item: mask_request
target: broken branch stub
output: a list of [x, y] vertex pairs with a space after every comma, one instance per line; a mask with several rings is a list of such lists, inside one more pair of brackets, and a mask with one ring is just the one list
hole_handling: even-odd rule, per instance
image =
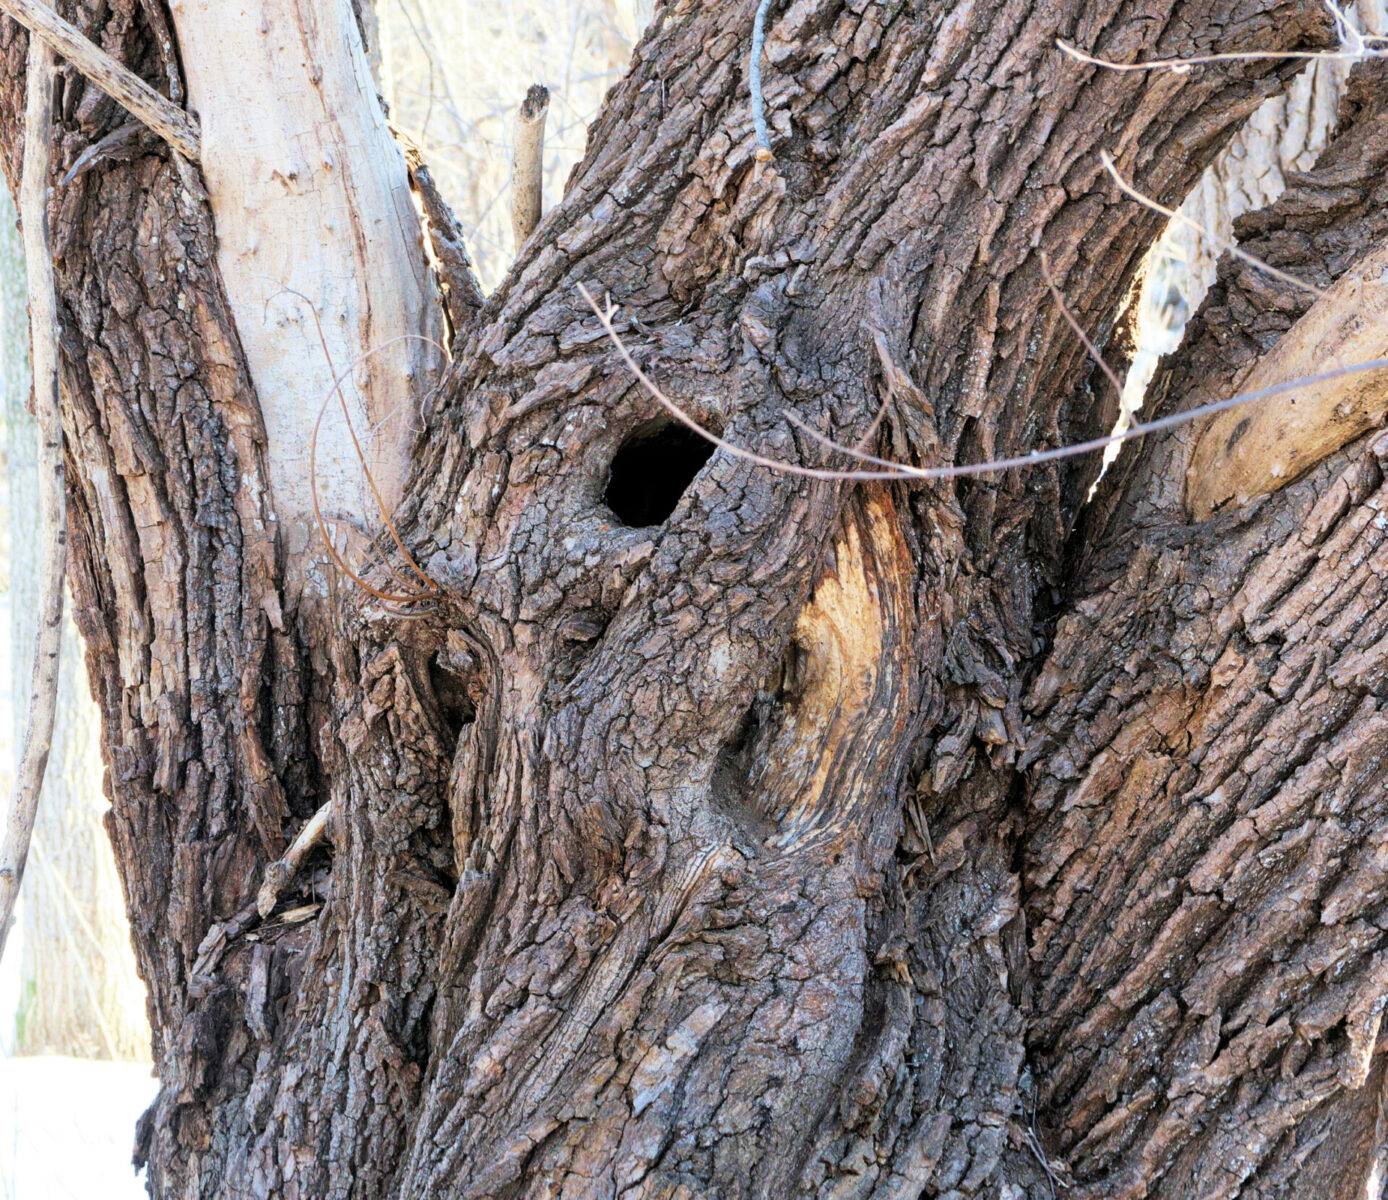
[[544, 130], [550, 96], [549, 90], [540, 84], [531, 85], [517, 115], [513, 151], [513, 186], [512, 219], [515, 248], [517, 254], [538, 225], [542, 216], [543, 154]]
[[[1193, 520], [1204, 520], [1229, 501], [1241, 504], [1291, 483], [1323, 459], [1381, 422], [1388, 409], [1387, 372], [1375, 370], [1319, 382], [1308, 382], [1279, 403], [1244, 412], [1228, 411], [1211, 420], [1194, 447], [1186, 477], [1186, 506]], [[1313, 375], [1326, 367], [1376, 360], [1388, 352], [1388, 246], [1383, 246], [1335, 282], [1252, 370], [1242, 384], [1249, 391]]]

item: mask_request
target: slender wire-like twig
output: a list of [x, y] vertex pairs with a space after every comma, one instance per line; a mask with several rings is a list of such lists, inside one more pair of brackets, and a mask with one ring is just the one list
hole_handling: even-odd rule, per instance
[[[393, 597], [371, 587], [350, 570], [337, 552], [328, 533], [326, 521], [320, 511], [316, 474], [316, 450], [319, 431], [328, 406], [336, 394], [360, 466], [374, 498], [383, 521], [396, 547], [431, 596], [438, 594], [438, 586], [417, 563], [404, 545], [369, 466], [353, 423], [342, 386], [358, 366], [386, 348], [405, 341], [421, 341], [439, 350], [446, 360], [451, 358], [449, 351], [438, 341], [425, 335], [405, 334], [390, 339], [356, 357], [345, 372], [336, 378], [318, 413], [310, 443], [310, 488], [314, 512], [320, 535], [334, 562], [355, 582], [379, 599], [396, 603], [412, 603], [429, 597]], [[313, 318], [322, 351], [330, 372], [336, 372], [317, 308], [309, 298], [295, 289], [284, 287], [277, 294], [293, 295], [307, 306]], [[411, 585], [382, 554], [382, 560], [388, 571], [405, 587]]]
[[[1132, 426], [1126, 430], [1074, 444], [986, 462], [940, 467], [920, 468], [868, 458], [871, 462], [882, 463], [885, 469], [869, 471], [808, 467], [764, 456], [737, 445], [704, 427], [665, 395], [633, 357], [612, 322], [617, 310], [610, 305], [604, 311], [581, 283], [576, 288], [591, 307], [624, 363], [654, 400], [677, 421], [735, 457], [775, 472], [826, 481], [864, 481], [951, 480], [1034, 466], [1089, 453], [1196, 421], [1219, 413], [1366, 372], [1388, 369], [1388, 357], [1374, 359], [1225, 398], [1219, 401]], [[868, 457], [835, 443], [833, 448], [854, 457]]]
[[761, 67], [765, 38], [765, 22], [773, 0], [760, 0], [754, 18], [749, 69], [749, 84], [752, 120], [758, 145], [755, 158], [762, 162], [771, 162], [774, 157], [771, 147], [769, 131], [765, 115]]
[[1140, 204], [1172, 220], [1179, 221], [1236, 258], [1280, 281], [1320, 298], [1326, 294], [1324, 289], [1281, 270], [1243, 249], [1234, 240], [1218, 235], [1190, 216], [1162, 204], [1141, 192], [1123, 178], [1108, 150], [1102, 148], [1099, 153], [1102, 165], [1122, 193]]
[[62, 874], [47, 858], [43, 845], [36, 838], [31, 848], [35, 862], [43, 873], [55, 884], [66, 905], [55, 906], [57, 919], [61, 923], [65, 936], [64, 940], [71, 946], [73, 960], [87, 996], [91, 1014], [105, 1043], [107, 1052], [112, 1060], [120, 1058], [120, 1051], [88, 963], [89, 955], [79, 948], [73, 935], [74, 923], [69, 921], [68, 912], [75, 919], [76, 929], [83, 933], [94, 949], [105, 959], [109, 969], [113, 966], [109, 952], [96, 935], [81, 911], [81, 907]]
[[0, 958], [4, 950], [16, 898], [20, 889], [52, 741], [58, 693], [66, 551], [66, 499], [59, 383], [57, 304], [53, 275], [47, 209], [53, 120], [54, 56], [45, 40], [31, 37], [28, 47], [24, 153], [20, 189], [20, 209], [29, 298], [33, 387], [39, 438], [38, 460], [41, 542], [39, 565], [37, 623], [28, 724], [0, 848]]
[[[1270, 60], [1329, 61], [1360, 61], [1367, 57], [1381, 57], [1388, 51], [1371, 49], [1336, 51], [1262, 51], [1232, 52], [1173, 59], [1162, 59], [1128, 63], [1121, 63], [1088, 53], [1061, 39], [1056, 39], [1056, 47], [1077, 61], [1117, 72], [1136, 72], [1162, 70], [1183, 73], [1197, 66], [1226, 62]], [[1367, 43], [1377, 43], [1385, 40], [1377, 37], [1366, 37], [1362, 40]]]
[[[377, 589], [354, 572], [334, 546], [320, 508], [316, 477], [316, 455], [319, 432], [327, 409], [335, 396], [340, 400], [345, 415], [347, 411], [342, 386], [360, 364], [397, 343], [413, 340], [427, 343], [443, 350], [438, 342], [424, 335], [401, 334], [371, 348], [355, 358], [345, 371], [336, 377], [318, 412], [310, 440], [309, 475], [312, 506], [319, 533], [331, 558], [349, 579], [377, 599], [391, 604], [413, 604], [436, 597], [440, 588], [417, 564], [406, 548], [373, 481], [372, 488], [383, 518], [397, 547], [426, 590], [425, 594], [394, 595]], [[364, 456], [353, 432], [353, 443], [368, 479], [370, 474], [365, 465]], [[401, 583], [408, 583], [386, 563]]]
[[1070, 309], [1050, 272], [1049, 256], [1043, 250], [1039, 256], [1042, 277], [1054, 299], [1057, 303], [1064, 319], [1079, 339], [1093, 360], [1100, 368], [1114, 388], [1120, 401], [1124, 390], [1123, 383], [1101, 354], [1099, 350]]

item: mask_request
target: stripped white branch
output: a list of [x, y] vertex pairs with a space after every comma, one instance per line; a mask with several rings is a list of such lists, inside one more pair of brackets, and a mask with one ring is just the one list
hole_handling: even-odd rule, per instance
[[265, 878], [257, 895], [256, 908], [262, 921], [269, 916], [283, 891], [293, 879], [310, 851], [326, 837], [332, 805], [330, 801], [322, 806], [306, 823], [281, 859], [269, 865]]
[[34, 396], [39, 437], [38, 464], [41, 537], [37, 626], [28, 725], [0, 850], [0, 956], [3, 952], [14, 905], [19, 892], [52, 741], [58, 691], [66, 549], [66, 517], [61, 413], [59, 401], [57, 321], [47, 210], [53, 118], [54, 56], [46, 43], [37, 37], [29, 42], [24, 152], [20, 192], [20, 209], [29, 295]]
[[118, 102], [142, 122], [166, 140], [186, 159], [197, 161], [200, 154], [199, 130], [186, 112], [161, 95], [39, 0], [0, 0], [0, 10], [11, 17], [76, 68], [88, 80]]
[[550, 96], [547, 88], [537, 84], [531, 86], [517, 116], [512, 159], [512, 220], [515, 249], [518, 253], [538, 225], [542, 216], [543, 154], [544, 131]]

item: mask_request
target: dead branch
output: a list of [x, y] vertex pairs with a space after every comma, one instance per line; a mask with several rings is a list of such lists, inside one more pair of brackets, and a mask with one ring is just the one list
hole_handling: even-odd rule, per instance
[[[1056, 47], [1078, 62], [1118, 72], [1132, 72], [1166, 70], [1176, 73], [1183, 73], [1197, 66], [1240, 61], [1275, 60], [1316, 61], [1320, 60], [1357, 62], [1370, 57], [1382, 57], [1386, 51], [1368, 48], [1339, 51], [1285, 51], [1231, 52], [1177, 59], [1163, 59], [1129, 63], [1122, 63], [1087, 53], [1061, 39], [1056, 39]], [[1366, 37], [1361, 39], [1363, 43], [1377, 43], [1385, 40], [1377, 37]]]
[[1314, 304], [1247, 373], [1244, 380], [1258, 390], [1263, 385], [1290, 379], [1304, 385], [1295, 405], [1265, 408], [1248, 417], [1224, 414], [1211, 421], [1196, 442], [1186, 474], [1186, 507], [1194, 520], [1205, 520], [1230, 500], [1241, 504], [1295, 480], [1322, 459], [1382, 421], [1388, 409], [1380, 376], [1365, 373], [1317, 379], [1303, 373], [1328, 358], [1335, 363], [1388, 353], [1388, 294], [1381, 279], [1388, 273], [1388, 246], [1367, 256], [1329, 288], [1320, 288], [1267, 262], [1185, 214], [1162, 205], [1124, 180], [1107, 151], [1099, 152], [1104, 168], [1124, 195], [1170, 219], [1180, 221], [1248, 266], [1316, 298]]
[[88, 80], [114, 99], [173, 146], [186, 159], [197, 162], [200, 154], [200, 132], [190, 116], [89, 40], [78, 30], [38, 0], [0, 0], [0, 8], [73, 66]]
[[516, 118], [512, 165], [512, 220], [515, 249], [518, 253], [540, 222], [543, 205], [543, 148], [545, 123], [550, 97], [548, 89], [539, 84], [531, 85]]
[[330, 801], [318, 809], [303, 827], [281, 859], [269, 865], [262, 885], [257, 895], [256, 908], [261, 920], [268, 918], [284, 890], [296, 875], [310, 851], [325, 839], [332, 807]]
[[66, 551], [66, 511], [62, 428], [60, 411], [56, 297], [53, 280], [47, 205], [53, 119], [54, 55], [44, 40], [31, 38], [28, 53], [24, 152], [20, 192], [20, 209], [29, 296], [33, 387], [39, 436], [38, 462], [41, 538], [37, 624], [28, 725], [0, 850], [0, 953], [2, 957], [14, 906], [22, 880], [53, 735], [58, 689]]
[[[1231, 499], [1240, 504], [1293, 481], [1331, 453], [1381, 423], [1388, 410], [1388, 391], [1380, 374], [1365, 374], [1305, 388], [1295, 404], [1260, 410], [1249, 416], [1222, 415], [1202, 431], [1191, 455], [1186, 477], [1186, 506], [1196, 520], [1203, 520]], [[1364, 258], [1332, 285], [1254, 366], [1245, 381], [1253, 387], [1298, 376], [1314, 363], [1388, 354], [1388, 245]]]

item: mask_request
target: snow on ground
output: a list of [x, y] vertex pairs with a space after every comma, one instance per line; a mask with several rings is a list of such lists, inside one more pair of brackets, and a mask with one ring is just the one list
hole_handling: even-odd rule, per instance
[[[136, 1120], [155, 1096], [156, 1083], [147, 1064], [101, 1062], [52, 1056], [7, 1058], [12, 1045], [19, 987], [19, 963], [22, 956], [22, 927], [16, 921], [0, 969], [0, 1200], [138, 1200], [146, 1195], [142, 1182], [130, 1164]], [[0, 592], [0, 792], [8, 796], [13, 761], [12, 711], [8, 694], [9, 596]]]
[[135, 1200], [145, 1196], [144, 1184], [130, 1165], [136, 1120], [153, 1098], [157, 1087], [148, 1065], [45, 1056], [0, 1059], [0, 1200]]

